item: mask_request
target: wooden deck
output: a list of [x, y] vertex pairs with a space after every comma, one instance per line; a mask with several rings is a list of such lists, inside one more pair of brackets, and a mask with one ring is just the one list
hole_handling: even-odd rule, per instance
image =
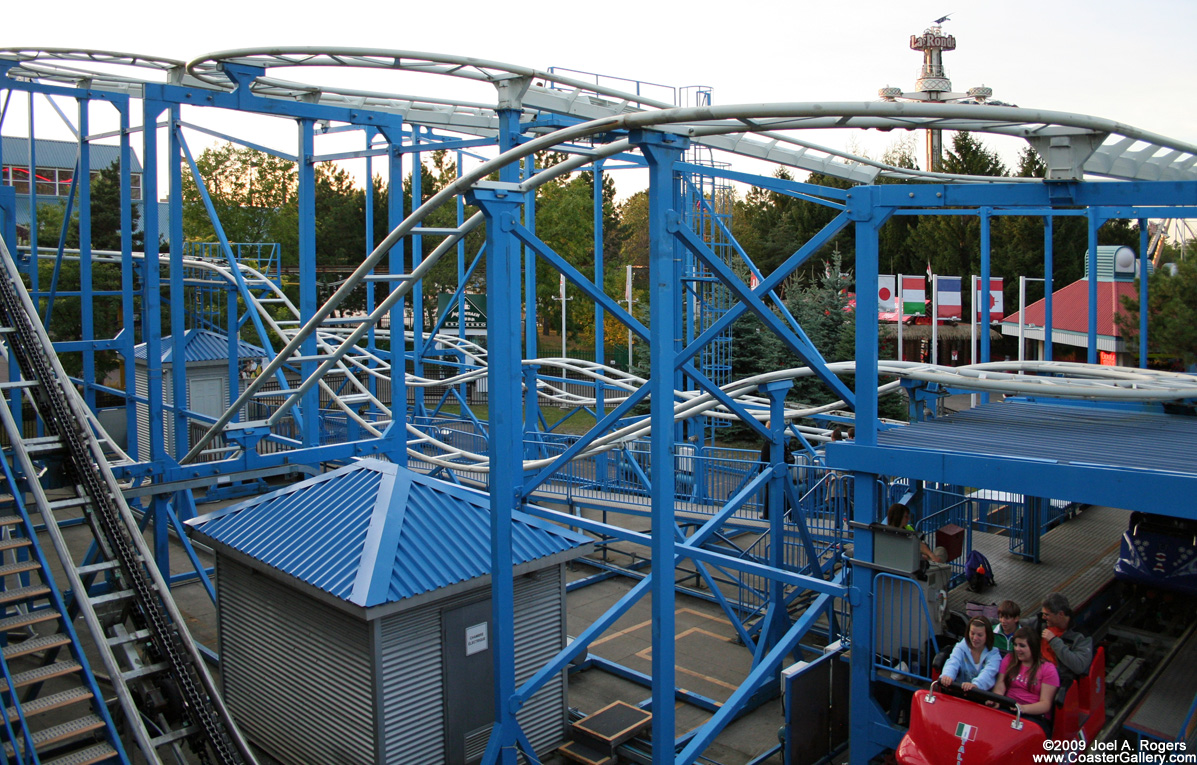
[[1127, 528], [1129, 513], [1125, 510], [1094, 506], [1086, 509], [1043, 536], [1040, 542], [1040, 564], [1033, 563], [1009, 553], [1009, 537], [973, 531], [972, 545], [986, 556], [994, 567], [995, 586], [980, 594], [972, 592], [964, 584], [949, 592], [949, 609], [963, 612], [966, 602], [999, 603], [1007, 598], [1020, 604], [1024, 618], [1033, 614], [1046, 595], [1055, 591], [1061, 591], [1075, 608], [1086, 602], [1112, 579], [1121, 537]]

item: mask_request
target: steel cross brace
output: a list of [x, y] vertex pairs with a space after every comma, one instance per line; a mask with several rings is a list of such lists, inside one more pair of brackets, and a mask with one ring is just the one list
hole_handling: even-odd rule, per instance
[[[854, 401], [854, 394], [841, 380], [827, 369], [826, 362], [808, 338], [799, 336], [780, 323], [775, 315], [767, 308], [754, 291], [747, 287], [721, 259], [688, 227], [680, 225], [680, 219], [673, 219], [669, 230], [694, 254], [702, 260], [724, 285], [771, 330], [841, 399], [851, 407]], [[697, 339], [691, 346], [702, 347]], [[697, 353], [696, 349], [688, 355]]]

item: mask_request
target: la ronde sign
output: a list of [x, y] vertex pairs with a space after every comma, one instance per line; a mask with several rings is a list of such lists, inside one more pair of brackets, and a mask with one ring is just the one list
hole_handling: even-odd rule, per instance
[[910, 39], [910, 49], [919, 50], [937, 49], [944, 50], [954, 50], [956, 46], [956, 41], [954, 35], [946, 35], [938, 34], [928, 31], [920, 35], [912, 35]]

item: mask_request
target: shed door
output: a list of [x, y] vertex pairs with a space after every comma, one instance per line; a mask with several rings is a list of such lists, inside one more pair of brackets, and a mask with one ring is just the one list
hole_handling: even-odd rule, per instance
[[491, 604], [488, 599], [444, 611], [442, 618], [444, 666], [446, 751], [448, 765], [466, 765], [479, 762], [486, 746], [494, 719], [493, 678], [493, 655], [491, 649]]
[[223, 381], [218, 378], [208, 378], [206, 379], [194, 379], [189, 382], [190, 409], [198, 413], [213, 417], [219, 417], [227, 408], [227, 404], [224, 400], [224, 390]]

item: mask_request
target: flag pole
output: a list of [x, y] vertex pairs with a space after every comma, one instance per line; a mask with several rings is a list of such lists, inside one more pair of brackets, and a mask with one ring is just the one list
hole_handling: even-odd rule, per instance
[[[971, 328], [970, 339], [970, 364], [977, 364], [977, 315], [978, 293], [978, 280], [976, 276], [971, 276], [970, 281], [973, 286], [973, 292], [972, 307], [970, 319]], [[977, 396], [975, 393], [971, 395], [971, 407], [977, 407]]]
[[896, 292], [897, 338], [897, 361], [904, 361], [903, 346], [903, 305], [904, 301], [903, 284], [903, 275], [899, 273], [896, 278], [897, 285]]
[[932, 337], [931, 356], [933, 365], [939, 363], [937, 340], [938, 340], [938, 275], [932, 274], [931, 278], [932, 288]]
[[1026, 279], [1025, 275], [1020, 275], [1019, 280], [1019, 319], [1018, 332], [1019, 342], [1018, 361], [1022, 362], [1025, 358], [1025, 305]]

